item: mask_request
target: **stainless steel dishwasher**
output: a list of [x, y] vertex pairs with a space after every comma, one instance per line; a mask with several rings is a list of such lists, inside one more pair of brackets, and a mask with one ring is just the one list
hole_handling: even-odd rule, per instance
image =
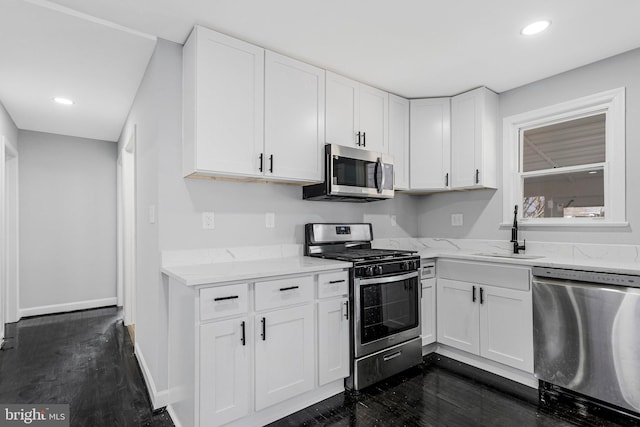
[[534, 341], [534, 368], [536, 377], [540, 380], [598, 400], [604, 404], [630, 411], [636, 416], [640, 411], [640, 276], [551, 268], [533, 267]]

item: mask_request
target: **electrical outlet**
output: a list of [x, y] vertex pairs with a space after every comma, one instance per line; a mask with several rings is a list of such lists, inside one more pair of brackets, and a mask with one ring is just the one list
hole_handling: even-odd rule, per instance
[[390, 218], [392, 228], [397, 226], [397, 219], [396, 215], [391, 215]]
[[215, 219], [214, 212], [203, 212], [202, 215], [202, 228], [205, 229], [214, 229], [215, 227]]
[[463, 214], [459, 213], [457, 214], [451, 214], [451, 225], [454, 226], [462, 226], [463, 224]]
[[271, 212], [267, 212], [265, 215], [265, 224], [266, 228], [275, 228], [275, 213]]

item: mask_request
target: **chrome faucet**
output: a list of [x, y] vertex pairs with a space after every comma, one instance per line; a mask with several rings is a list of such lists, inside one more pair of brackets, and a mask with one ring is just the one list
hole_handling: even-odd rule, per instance
[[517, 254], [521, 251], [526, 251], [526, 240], [524, 240], [522, 245], [519, 245], [518, 240], [518, 225], [517, 218], [518, 206], [516, 203], [514, 211], [514, 220], [512, 228], [511, 241], [509, 242], [513, 243], [513, 254]]

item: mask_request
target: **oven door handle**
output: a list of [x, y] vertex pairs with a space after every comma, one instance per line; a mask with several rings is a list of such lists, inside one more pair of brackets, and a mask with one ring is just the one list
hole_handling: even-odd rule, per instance
[[382, 284], [395, 282], [419, 277], [419, 273], [417, 271], [409, 273], [398, 276], [382, 277], [378, 278], [362, 279], [356, 279], [359, 285], [378, 284]]

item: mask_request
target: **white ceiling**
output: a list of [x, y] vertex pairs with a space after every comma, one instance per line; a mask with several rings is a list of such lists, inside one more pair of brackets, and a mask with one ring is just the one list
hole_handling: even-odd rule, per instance
[[[639, 47], [640, 43], [640, 0], [587, 1], [583, 0], [548, 0], [526, 1], [500, 0], [399, 0], [103, 0], [53, 0], [57, 4], [142, 32], [180, 43], [184, 42], [194, 24], [199, 24], [334, 71], [408, 98], [452, 95], [483, 85], [500, 92]], [[83, 67], [119, 69], [123, 62], [135, 61], [139, 46], [149, 41], [143, 37], [136, 41], [118, 41], [118, 50], [90, 56], [93, 44], [105, 43], [105, 37], [95, 25], [85, 24], [79, 35], [69, 35], [65, 50], [84, 49], [78, 58]], [[36, 69], [27, 61], [35, 59], [14, 55], [17, 70], [27, 71], [22, 86], [43, 92], [44, 87], [35, 88], [31, 83], [58, 71]], [[9, 22], [13, 34], [23, 34], [25, 24], [31, 37], [45, 40], [53, 35], [43, 30], [43, 18], [40, 11], [34, 15], [34, 24]], [[518, 33], [524, 25], [542, 17], [554, 22], [547, 32], [527, 38]], [[85, 74], [84, 85], [77, 88], [79, 96], [93, 97], [90, 86], [98, 85], [103, 80], [90, 81]], [[3, 71], [0, 75], [0, 98], [13, 116], [13, 101], [5, 100], [7, 92]], [[107, 108], [98, 115], [116, 123], [116, 113]], [[139, 68], [128, 71], [138, 83], [141, 76]], [[25, 0], [0, 0], [1, 5], [11, 3], [11, 8]], [[7, 41], [0, 43], [0, 58], [4, 61]], [[44, 115], [29, 121], [29, 125], [46, 122]], [[128, 111], [132, 93], [121, 98]], [[28, 121], [14, 117], [21, 128]], [[0, 18], [2, 28], [11, 18]], [[141, 55], [145, 65], [148, 56]], [[41, 54], [48, 55], [46, 47]]]
[[[0, 0], [0, 99], [19, 129], [23, 129], [112, 141], [118, 139], [139, 85], [155, 46], [156, 38], [60, 8], [56, 5], [40, 1]], [[56, 96], [68, 97], [76, 102], [71, 106], [61, 106], [51, 101]]]

